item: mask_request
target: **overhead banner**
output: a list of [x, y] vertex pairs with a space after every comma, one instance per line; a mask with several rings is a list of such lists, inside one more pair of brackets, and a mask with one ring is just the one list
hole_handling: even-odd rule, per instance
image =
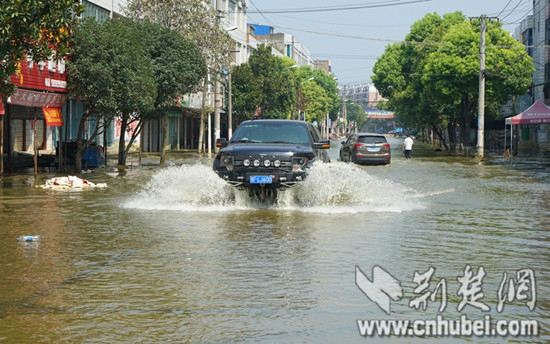
[[22, 89], [20, 88], [15, 90], [13, 94], [8, 98], [7, 102], [11, 104], [24, 106], [31, 107], [48, 107], [59, 108], [63, 106], [66, 100], [67, 96], [66, 94], [57, 93], [41, 92]]
[[45, 119], [48, 126], [63, 126], [63, 118], [62, 109], [60, 108], [43, 107], [42, 109], [44, 114]]

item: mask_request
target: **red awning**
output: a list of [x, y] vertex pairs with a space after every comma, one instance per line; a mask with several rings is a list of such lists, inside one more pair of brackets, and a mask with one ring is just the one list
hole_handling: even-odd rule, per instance
[[543, 124], [550, 123], [550, 108], [544, 104], [541, 100], [537, 100], [534, 104], [523, 112], [515, 116], [506, 119], [506, 124], [516, 125], [521, 124]]
[[63, 126], [63, 118], [62, 109], [60, 108], [48, 108], [44, 107], [42, 108], [44, 115], [45, 119], [48, 126]]

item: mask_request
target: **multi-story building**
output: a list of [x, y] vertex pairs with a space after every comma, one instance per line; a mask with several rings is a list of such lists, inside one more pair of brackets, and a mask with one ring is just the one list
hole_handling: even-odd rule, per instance
[[309, 49], [301, 43], [291, 34], [279, 33], [275, 33], [273, 27], [263, 25], [251, 24], [254, 28], [254, 36], [257, 40], [259, 44], [264, 44], [270, 46], [284, 56], [292, 58], [298, 65], [303, 66], [308, 65], [312, 67], [314, 64]]
[[[533, 76], [532, 87], [528, 94], [516, 98], [514, 113], [520, 113], [528, 108], [537, 100], [541, 100], [546, 104], [550, 104], [550, 52], [548, 48], [550, 44], [550, 8], [548, 0], [534, 0], [532, 14], [526, 17], [515, 30], [514, 38], [521, 42], [526, 46], [527, 52], [532, 58], [535, 69]], [[550, 125], [544, 124], [538, 125], [520, 125], [518, 136], [519, 144], [519, 148], [538, 149], [544, 148], [550, 146], [547, 133], [550, 128]]]
[[365, 84], [361, 84], [349, 86], [343, 86], [339, 88], [340, 97], [341, 95], [346, 99], [350, 99], [362, 106], [366, 110], [370, 108], [377, 109], [378, 103], [386, 101], [380, 94], [372, 83], [367, 83]]

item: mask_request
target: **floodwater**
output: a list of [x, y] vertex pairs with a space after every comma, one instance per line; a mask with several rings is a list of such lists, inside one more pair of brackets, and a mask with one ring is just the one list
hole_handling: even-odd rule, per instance
[[[403, 160], [399, 139], [392, 139], [393, 157], [390, 166], [358, 166], [337, 161], [339, 142], [333, 142], [332, 163], [315, 166], [304, 183], [280, 196], [277, 204], [268, 206], [251, 202], [238, 191], [226, 185], [210, 170], [211, 159], [190, 154], [171, 155], [170, 166], [133, 168], [120, 172], [110, 169], [80, 176], [91, 181], [108, 184], [108, 188], [79, 191], [49, 190], [31, 187], [34, 177], [27, 175], [6, 176], [0, 185], [0, 343], [223, 343], [246, 342], [277, 343], [419, 343], [440, 341], [445, 343], [550, 342], [550, 185], [549, 160], [490, 159], [482, 164], [467, 158], [438, 156], [431, 149], [416, 143], [411, 160]], [[451, 321], [466, 316], [468, 320], [508, 321], [513, 333], [519, 321], [535, 320], [538, 325], [538, 337], [486, 336], [464, 332], [454, 336], [361, 336], [358, 320], [434, 320], [439, 316]], [[361, 290], [356, 283], [356, 273], [372, 278], [374, 268], [388, 272], [403, 296], [389, 300], [391, 282], [377, 277], [373, 282], [392, 307], [388, 315], [378, 298]], [[40, 242], [24, 243], [14, 240], [21, 235], [40, 235]], [[429, 291], [435, 296], [419, 307], [412, 305]], [[415, 272], [422, 273], [435, 269], [426, 281], [414, 280]], [[46, 173], [39, 176], [42, 183], [57, 174]]]

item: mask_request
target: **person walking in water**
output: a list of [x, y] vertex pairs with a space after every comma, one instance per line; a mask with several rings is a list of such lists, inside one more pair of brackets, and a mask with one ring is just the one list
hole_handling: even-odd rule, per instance
[[412, 148], [414, 142], [409, 133], [403, 143], [404, 155], [406, 159], [410, 159], [410, 155]]

